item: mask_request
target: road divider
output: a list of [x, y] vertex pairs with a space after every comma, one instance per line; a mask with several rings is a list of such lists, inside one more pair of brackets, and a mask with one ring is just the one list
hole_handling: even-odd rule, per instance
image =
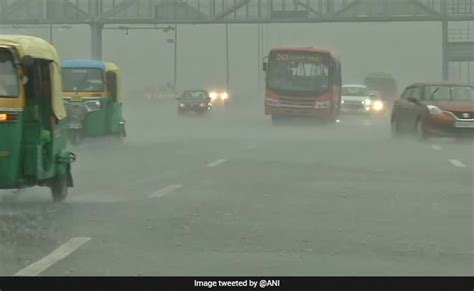
[[36, 276], [53, 265], [65, 258], [71, 254], [91, 239], [90, 237], [76, 237], [71, 239], [56, 249], [47, 256], [32, 264], [14, 274], [13, 276]]
[[169, 185], [165, 187], [160, 189], [152, 194], [149, 195], [149, 198], [159, 198], [169, 194], [183, 187], [181, 184], [172, 184], [174, 185]]

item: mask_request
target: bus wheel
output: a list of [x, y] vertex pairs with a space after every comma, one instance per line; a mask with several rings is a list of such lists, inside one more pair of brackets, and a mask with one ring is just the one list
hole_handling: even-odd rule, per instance
[[53, 201], [56, 202], [61, 202], [65, 200], [67, 196], [68, 190], [68, 179], [67, 174], [58, 174], [54, 179], [50, 187]]
[[275, 126], [282, 125], [284, 121], [284, 117], [275, 115], [273, 115], [271, 116], [272, 120], [272, 124]]

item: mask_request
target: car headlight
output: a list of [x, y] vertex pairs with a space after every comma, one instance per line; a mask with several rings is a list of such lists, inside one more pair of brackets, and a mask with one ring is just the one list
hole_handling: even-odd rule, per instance
[[206, 106], [205, 103], [200, 103], [199, 106], [201, 107], [205, 107]]
[[210, 97], [212, 101], [216, 99], [217, 97], [217, 93], [213, 91], [209, 93], [209, 97]]
[[84, 104], [85, 107], [88, 112], [95, 111], [97, 111], [101, 109], [101, 102], [98, 100], [94, 100], [90, 101], [85, 101]]
[[317, 101], [315, 104], [314, 108], [316, 109], [329, 108], [331, 103], [330, 101]]
[[373, 102], [372, 107], [375, 111], [379, 111], [383, 109], [384, 105], [382, 104], [384, 103], [379, 100], [377, 100]]
[[178, 105], [182, 108], [185, 107], [185, 104], [181, 103]]
[[371, 100], [369, 99], [367, 99], [363, 101], [364, 104], [368, 106], [372, 105], [371, 104]]
[[227, 100], [228, 98], [229, 97], [227, 92], [224, 92], [220, 94], [221, 99], [223, 100]]
[[430, 114], [437, 115], [444, 113], [442, 111], [439, 107], [432, 105], [427, 105], [428, 111], [429, 109]]
[[344, 104], [344, 100], [341, 100], [341, 104]]

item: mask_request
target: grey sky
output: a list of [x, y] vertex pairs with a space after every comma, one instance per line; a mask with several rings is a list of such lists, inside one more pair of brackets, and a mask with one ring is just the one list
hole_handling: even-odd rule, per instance
[[[383, 71], [391, 73], [397, 78], [400, 87], [412, 81], [441, 78], [441, 36], [439, 23], [344, 23], [342, 24], [275, 24], [263, 25], [263, 48], [266, 54], [271, 47], [283, 45], [314, 45], [334, 50], [337, 55], [341, 56], [343, 68], [343, 82], [348, 83], [361, 82], [367, 73], [373, 71]], [[114, 30], [103, 30], [103, 59], [118, 63], [124, 71], [126, 92], [133, 94], [143, 91], [145, 87], [157, 87], [173, 79], [173, 45], [166, 42], [167, 38], [173, 38], [174, 32], [165, 33], [158, 30], [132, 30], [126, 35], [124, 31]], [[221, 87], [225, 86], [225, 25], [179, 25], [179, 66], [178, 89]], [[256, 91], [258, 87], [257, 62], [261, 62], [257, 57], [257, 25], [237, 24], [229, 26], [230, 44], [230, 65], [231, 87], [238, 95], [248, 96], [257, 95]], [[63, 59], [76, 58], [88, 58], [90, 54], [90, 35], [88, 26], [74, 26], [69, 30], [61, 31], [55, 30], [53, 40]], [[3, 27], [0, 32], [7, 33], [30, 34], [49, 39], [49, 29], [43, 28], [15, 31]]]

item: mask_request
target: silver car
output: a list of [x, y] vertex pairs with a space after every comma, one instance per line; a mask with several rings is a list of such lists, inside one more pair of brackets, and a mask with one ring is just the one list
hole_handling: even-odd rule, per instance
[[370, 107], [371, 103], [369, 91], [367, 87], [363, 85], [353, 84], [355, 85], [343, 85], [341, 93], [341, 108], [343, 112], [353, 112], [366, 113], [370, 113]]

